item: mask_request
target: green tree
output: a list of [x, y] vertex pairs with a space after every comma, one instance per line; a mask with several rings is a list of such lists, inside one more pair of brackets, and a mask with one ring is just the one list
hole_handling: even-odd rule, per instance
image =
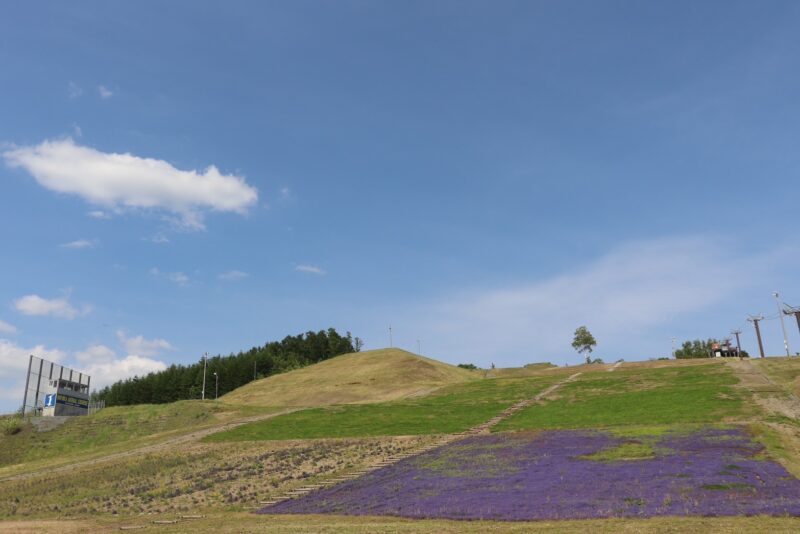
[[572, 347], [580, 354], [586, 353], [586, 364], [591, 363], [591, 354], [597, 343], [595, 339], [586, 326], [579, 326], [575, 332]]
[[680, 349], [675, 350], [675, 355], [676, 359], [709, 358], [712, 356], [712, 345], [719, 342], [715, 339], [704, 340], [696, 339], [692, 341], [684, 341]]

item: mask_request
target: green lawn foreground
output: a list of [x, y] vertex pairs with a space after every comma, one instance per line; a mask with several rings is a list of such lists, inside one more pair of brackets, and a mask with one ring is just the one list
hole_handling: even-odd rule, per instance
[[555, 376], [515, 379], [487, 379], [445, 387], [428, 397], [376, 404], [344, 405], [303, 410], [264, 421], [243, 425], [232, 430], [211, 435], [203, 439], [208, 442], [301, 439], [438, 434], [459, 432], [486, 421], [517, 401], [532, 397], [563, 377]]
[[579, 379], [560, 388], [555, 399], [526, 408], [494, 427], [492, 431], [506, 431], [536, 429], [582, 428], [601, 428], [622, 425], [659, 425], [720, 423], [745, 417], [751, 413], [745, 390], [734, 387], [738, 381], [731, 369], [720, 363], [714, 362], [704, 365], [650, 369], [646, 368], [605, 372], [584, 373]]

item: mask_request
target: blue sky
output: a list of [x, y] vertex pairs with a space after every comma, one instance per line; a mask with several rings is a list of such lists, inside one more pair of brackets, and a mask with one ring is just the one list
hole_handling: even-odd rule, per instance
[[[97, 384], [170, 364], [195, 362], [203, 352], [230, 353], [302, 331], [332, 327], [363, 337], [367, 348], [386, 347], [391, 323], [396, 345], [452, 362], [514, 366], [537, 361], [578, 362], [570, 345], [573, 329], [585, 323], [598, 339], [597, 356], [610, 360], [666, 356], [673, 338], [720, 337], [741, 326], [744, 349], [757, 351], [747, 314], [777, 315], [774, 290], [789, 304], [800, 305], [796, 228], [800, 119], [800, 7], [794, 2], [238, 2], [234, 4], [195, 2], [49, 2], [6, 6], [0, 22], [0, 232], [0, 410], [19, 406], [27, 355], [32, 352], [93, 373]], [[768, 353], [782, 352], [780, 325], [775, 318], [762, 323]], [[800, 351], [797, 324], [786, 322], [793, 351]]]

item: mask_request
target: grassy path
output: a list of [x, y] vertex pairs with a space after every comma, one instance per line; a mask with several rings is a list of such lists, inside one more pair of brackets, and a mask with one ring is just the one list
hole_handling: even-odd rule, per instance
[[68, 472], [72, 470], [95, 465], [105, 462], [171, 449], [179, 445], [197, 441], [211, 434], [232, 429], [242, 425], [290, 413], [301, 408], [289, 408], [281, 411], [265, 414], [248, 417], [220, 425], [198, 430], [172, 438], [157, 443], [119, 452], [112, 453], [101, 457], [84, 460], [57, 467], [49, 466], [10, 476], [0, 478], [0, 482], [30, 479], [43, 474], [53, 475], [52, 474]]
[[301, 497], [311, 492], [357, 478], [365, 474], [394, 464], [400, 461], [471, 436], [489, 432], [491, 428], [520, 411], [544, 399], [562, 386], [577, 379], [582, 373], [578, 372], [553, 384], [533, 397], [518, 402], [510, 406], [494, 417], [465, 431], [445, 435], [433, 443], [369, 464], [363, 468], [348, 474], [314, 484], [295, 489], [269, 501], [263, 501], [259, 504], [270, 506], [286, 500]]
[[780, 463], [795, 476], [800, 477], [800, 399], [790, 388], [775, 381], [761, 366], [761, 361], [755, 364], [749, 360], [732, 360], [725, 363], [733, 370], [740, 382], [740, 386], [750, 392], [754, 401], [761, 409], [762, 415], [754, 425], [761, 428], [760, 439]]

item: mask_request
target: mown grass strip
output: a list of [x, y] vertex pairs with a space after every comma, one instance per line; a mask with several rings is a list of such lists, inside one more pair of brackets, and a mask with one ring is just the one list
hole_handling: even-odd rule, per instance
[[719, 365], [697, 366], [642, 370], [619, 370], [614, 373], [587, 373], [574, 382], [566, 385], [559, 390], [556, 399], [525, 409], [494, 427], [493, 431], [533, 429], [587, 428], [621, 425], [663, 425], [719, 422], [724, 418], [735, 418], [747, 415], [746, 392], [734, 387], [738, 381], [729, 368]]
[[243, 441], [407, 435], [442, 434], [461, 432], [490, 419], [512, 404], [522, 399], [532, 397], [556, 381], [558, 377], [509, 379], [489, 379], [447, 387], [434, 395], [418, 399], [378, 404], [341, 406], [303, 410], [265, 421], [246, 425], [207, 437], [204, 441]]

